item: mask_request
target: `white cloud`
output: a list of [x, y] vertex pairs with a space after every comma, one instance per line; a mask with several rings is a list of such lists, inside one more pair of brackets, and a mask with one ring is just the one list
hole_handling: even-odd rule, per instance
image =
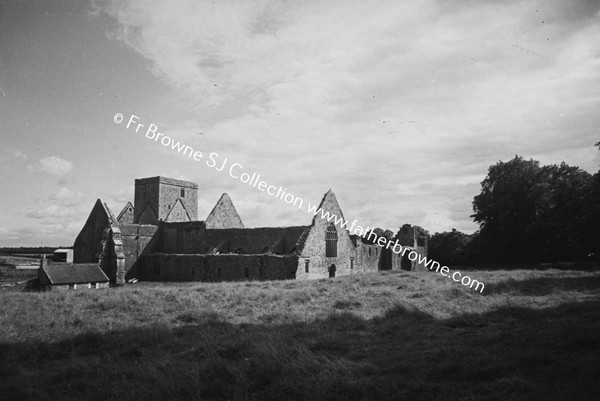
[[[180, 102], [176, 107], [196, 116], [174, 124], [171, 134], [226, 156], [279, 184], [286, 185], [304, 199], [318, 200], [329, 186], [348, 200], [342, 207], [369, 221], [365, 225], [411, 222], [425, 225], [432, 232], [456, 225], [464, 227], [470, 211], [473, 192], [491, 164], [518, 154], [537, 155], [549, 162], [559, 162], [577, 154], [587, 158], [578, 164], [586, 169], [597, 169], [593, 154], [583, 151], [597, 141], [600, 101], [597, 90], [600, 79], [600, 21], [596, 2], [506, 2], [453, 2], [450, 6], [433, 0], [418, 2], [379, 1], [277, 2], [182, 1], [175, 3], [134, 0], [101, 3], [101, 8], [119, 22], [118, 37], [150, 62], [153, 73], [179, 93]], [[234, 184], [225, 174], [201, 177], [204, 184], [224, 189]], [[422, 183], [445, 184], [458, 190], [445, 193], [417, 190]], [[268, 215], [286, 216], [287, 206], [274, 204]], [[271, 203], [257, 195], [247, 202]]]
[[58, 156], [50, 156], [40, 160], [34, 165], [29, 165], [28, 167], [29, 171], [37, 171], [45, 173], [54, 176], [58, 177], [62, 177], [69, 173], [73, 169], [73, 163]]
[[19, 150], [15, 150], [13, 153], [13, 157], [16, 159], [25, 160], [29, 159], [28, 158], [27, 154], [26, 154]]
[[60, 187], [58, 191], [52, 194], [48, 198], [49, 200], [58, 202], [61, 206], [68, 207], [73, 207], [81, 204], [84, 197], [83, 193], [79, 191], [73, 191], [66, 187]]

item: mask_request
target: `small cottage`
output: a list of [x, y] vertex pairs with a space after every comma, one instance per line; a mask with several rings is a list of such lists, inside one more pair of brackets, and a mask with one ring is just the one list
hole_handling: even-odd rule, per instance
[[97, 263], [74, 264], [70, 263], [58, 263], [48, 264], [46, 258], [43, 256], [38, 273], [38, 279], [41, 290], [62, 289], [60, 290], [79, 289], [96, 289], [109, 287], [109, 279], [101, 269]]

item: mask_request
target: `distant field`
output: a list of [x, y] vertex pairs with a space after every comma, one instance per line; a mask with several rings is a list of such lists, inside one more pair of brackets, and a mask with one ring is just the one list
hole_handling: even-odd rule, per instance
[[[39, 259], [30, 257], [6, 255], [0, 255], [0, 290], [7, 285], [25, 281], [37, 277], [37, 270], [31, 269], [34, 265], [39, 266]], [[16, 269], [17, 266], [25, 267], [29, 268], [27, 270], [23, 269]], [[20, 289], [23, 286], [19, 286]]]
[[39, 256], [29, 256], [17, 255], [19, 256], [11, 255], [4, 255], [0, 254], [0, 266], [10, 266], [23, 265], [35, 263], [39, 264]]
[[600, 272], [540, 271], [509, 271], [469, 271], [469, 275], [486, 284], [483, 295], [431, 273], [393, 272], [310, 281], [157, 284], [143, 283], [115, 289], [76, 292], [26, 293], [0, 290], [0, 399], [212, 399], [301, 400], [305, 399], [442, 400], [595, 400], [600, 392]]

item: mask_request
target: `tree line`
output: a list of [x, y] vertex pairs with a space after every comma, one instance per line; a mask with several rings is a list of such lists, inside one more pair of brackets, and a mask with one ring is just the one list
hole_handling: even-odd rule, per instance
[[[507, 162], [501, 161], [489, 167], [488, 174], [481, 184], [481, 193], [473, 198], [473, 218], [480, 228], [471, 235], [455, 230], [434, 234], [429, 238], [428, 251], [431, 258], [448, 265], [491, 263], [577, 261], [595, 259], [600, 253], [600, 171], [593, 175], [577, 167], [561, 164], [542, 165], [536, 160], [516, 156]], [[595, 145], [600, 147], [600, 141]]]

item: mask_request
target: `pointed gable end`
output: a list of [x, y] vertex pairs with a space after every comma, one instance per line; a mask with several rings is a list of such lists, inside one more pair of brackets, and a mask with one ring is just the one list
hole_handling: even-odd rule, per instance
[[227, 193], [223, 193], [219, 200], [206, 219], [205, 223], [207, 229], [217, 229], [240, 228], [244, 228], [242, 221], [229, 196]]
[[128, 202], [119, 214], [117, 218], [117, 222], [120, 224], [132, 224], [134, 219], [134, 208], [131, 202]]
[[98, 256], [98, 250], [99, 244], [103, 237], [103, 233], [105, 229], [113, 227], [118, 228], [117, 222], [111, 211], [106, 204], [99, 199], [97, 199], [83, 227], [77, 237], [74, 244], [74, 263], [84, 263], [97, 262]]
[[317, 223], [318, 224], [328, 225], [330, 221], [335, 223], [335, 219], [343, 219], [344, 217], [335, 195], [330, 188], [324, 195], [321, 201], [317, 210], [320, 209], [325, 213], [329, 212], [329, 216], [336, 215], [329, 220], [323, 218], [321, 213], [315, 214], [312, 221], [312, 227]]
[[181, 222], [192, 221], [182, 202], [181, 199], [177, 199], [177, 200], [171, 209], [165, 220], [167, 222]]
[[[310, 263], [316, 262], [320, 268], [325, 268], [326, 261], [330, 264], [335, 260], [343, 255], [344, 259], [344, 264], [348, 263], [354, 251], [354, 245], [347, 230], [344, 217], [335, 195], [330, 188], [324, 195], [317, 209], [323, 210], [315, 215], [309, 228], [298, 240], [297, 249], [302, 257], [312, 258]], [[336, 239], [337, 247], [336, 252], [331, 252], [327, 253], [326, 239]], [[330, 219], [324, 218], [322, 213], [327, 216], [331, 216]], [[334, 254], [338, 256], [329, 256]]]

